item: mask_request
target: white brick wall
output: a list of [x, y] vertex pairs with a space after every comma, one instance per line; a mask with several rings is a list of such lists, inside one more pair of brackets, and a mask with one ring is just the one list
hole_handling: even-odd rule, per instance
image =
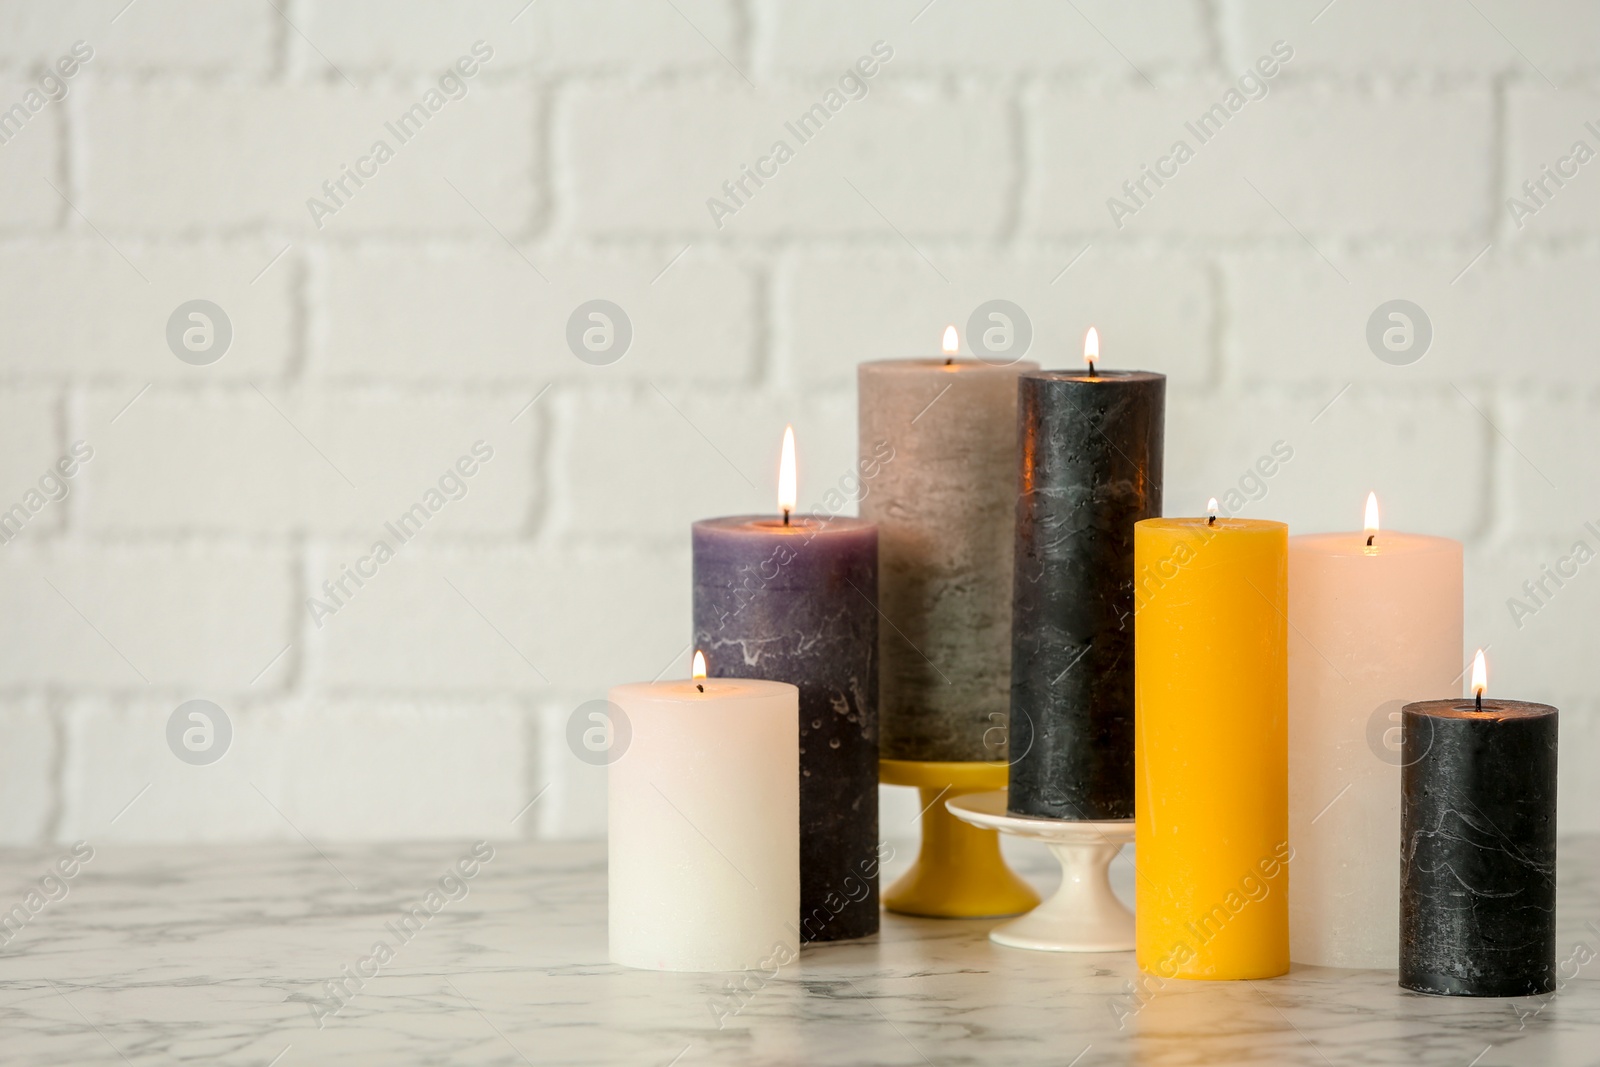
[[109, 421], [128, 398], [97, 389], [84, 406], [91, 426], [106, 425], [106, 446], [80, 473], [82, 525], [91, 534], [146, 533], [172, 536], [187, 531], [286, 535], [293, 532], [362, 534], [364, 547], [383, 533], [383, 523], [404, 513], [481, 440], [493, 453], [464, 484], [464, 494], [427, 523], [427, 537], [474, 535], [515, 536], [523, 532], [537, 500], [534, 442], [544, 415], [537, 408], [510, 423], [522, 396], [499, 397], [484, 389], [461, 396], [378, 396], [347, 388], [282, 389], [246, 387], [196, 393], [153, 387], [112, 426]]
[[606, 369], [608, 378], [713, 385], [750, 385], [758, 372], [762, 308], [757, 275], [739, 262], [715, 252], [692, 249], [661, 273], [682, 246], [662, 249], [658, 257], [636, 251], [538, 257], [546, 282], [509, 250], [463, 245], [440, 249], [381, 248], [334, 250], [327, 267], [327, 358], [317, 372], [329, 380], [365, 382], [515, 383], [527, 393], [516, 397], [517, 405], [549, 381], [597, 384], [594, 369], [574, 358], [562, 339], [571, 310], [600, 293], [627, 310], [635, 335], [625, 359]]
[[[1065, 71], [1127, 77], [1130, 62], [1153, 75], [1174, 68], [1192, 74], [1207, 68], [1212, 44], [1202, 4], [1193, 0], [1154, 0], [1136, 7], [1112, 0], [1083, 0], [1071, 6], [1046, 0], [999, 0], [995, 3], [954, 3], [943, 12], [922, 11], [927, 1], [864, 4], [844, 0], [784, 3], [774, 1], [760, 4], [760, 59], [775, 73], [832, 75], [855, 60], [873, 40], [881, 38], [898, 47], [903, 40], [908, 48], [893, 61], [895, 69], [929, 73], [977, 74], [1000, 81], [1018, 73]], [[1108, 47], [1100, 32], [1117, 42], [1117, 48]]]
[[[1600, 125], [1600, 1], [1306, 0], [1078, 0], [766, 0], [201, 3], [197, 0], [0, 2], [0, 114], [81, 39], [95, 56], [0, 145], [0, 510], [18, 501], [80, 439], [95, 455], [0, 553], [0, 842], [594, 835], [604, 828], [603, 774], [566, 750], [566, 718], [613, 683], [684, 670], [689, 604], [687, 525], [694, 517], [770, 508], [776, 443], [785, 421], [798, 428], [803, 502], [818, 500], [854, 462], [854, 363], [931, 350], [940, 328], [996, 297], [1026, 308], [1045, 365], [1072, 364], [1085, 327], [1101, 327], [1107, 363], [1169, 373], [1168, 510], [1193, 513], [1281, 438], [1296, 452], [1249, 511], [1306, 530], [1349, 527], [1373, 487], [1392, 527], [1451, 534], [1468, 542], [1468, 647], [1488, 643], [1496, 689], [1563, 707], [1563, 828], [1600, 829], [1600, 793], [1581, 769], [1600, 757], [1600, 684], [1590, 670], [1600, 565], [1588, 566], [1519, 627], [1505, 604], [1600, 518], [1595, 439], [1600, 412], [1600, 160], [1585, 164], [1518, 226], [1505, 203]], [[1107, 205], [1280, 39], [1295, 51], [1267, 87], [1119, 226]], [[481, 438], [496, 455], [331, 616], [314, 621], [306, 605]], [[319, 228], [305, 206], [480, 39], [495, 54]], [[172, 709], [193, 697], [218, 702], [235, 731], [228, 756], [209, 767], [180, 763], [165, 742]], [[1427, 357], [1408, 367], [1380, 363], [1364, 341], [1368, 316], [1395, 297], [1421, 304], [1435, 331]], [[165, 341], [173, 309], [198, 297], [220, 304], [234, 328], [230, 351], [208, 367], [179, 361]], [[568, 316], [594, 298], [624, 307], [634, 338], [620, 362], [595, 367], [567, 349]], [[881, 40], [894, 56], [803, 145], [786, 128]], [[780, 139], [795, 155], [717, 227], [705, 203]], [[884, 833], [906, 838], [916, 809], [892, 795]]]
[[[527, 228], [542, 197], [536, 119], [543, 94], [531, 90], [487, 87], [480, 81], [492, 71], [492, 61], [468, 85], [467, 96], [444, 105], [420, 129], [402, 128], [406, 141], [388, 129], [427, 93], [434, 71], [363, 92], [344, 85], [226, 87], [93, 86], [81, 102], [87, 142], [82, 210], [110, 235], [148, 238], [271, 228], [293, 241], [360, 233], [477, 234], [484, 228], [483, 215], [504, 231]], [[341, 205], [321, 188], [349, 165], [353, 170], [380, 139], [395, 152]], [[305, 202], [316, 196], [339, 210], [332, 216], [315, 219]]]
[[[866, 98], [845, 104], [821, 126], [798, 127], [806, 141], [788, 129], [829, 90], [831, 78], [808, 90], [751, 91], [736, 78], [691, 87], [641, 90], [623, 86], [576, 90], [560, 117], [558, 153], [573, 166], [571, 225], [578, 235], [605, 237], [632, 235], [732, 241], [780, 237], [893, 237], [896, 229], [912, 236], [994, 238], [1011, 210], [1007, 195], [1015, 180], [1014, 130], [1004, 98], [990, 92], [948, 93], [919, 87], [915, 94], [877, 82], [892, 70], [893, 59], [871, 80]], [[711, 196], [727, 200], [722, 183], [739, 179], [742, 166], [773, 168], [759, 163], [781, 139], [795, 155], [761, 186], [747, 185], [752, 195], [731, 217], [715, 218], [705, 204]]]
[[66, 233], [0, 244], [0, 321], [5, 321], [4, 373], [10, 378], [103, 385], [111, 416], [145, 384], [197, 385], [196, 369], [174, 358], [164, 339], [166, 316], [179, 304], [201, 293], [226, 308], [235, 328], [234, 342], [225, 359], [205, 369], [204, 381], [269, 382], [285, 378], [296, 355], [297, 314], [294, 297], [298, 262], [287, 255], [251, 284], [283, 244], [253, 239], [224, 243], [213, 239], [155, 246], [119, 239], [114, 249], [73, 215]]

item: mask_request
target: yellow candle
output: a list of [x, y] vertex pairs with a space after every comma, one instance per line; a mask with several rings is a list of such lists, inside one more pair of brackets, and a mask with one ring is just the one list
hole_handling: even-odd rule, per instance
[[1161, 518], [1141, 521], [1135, 526], [1136, 788], [1136, 944], [1138, 966], [1160, 978], [1247, 979], [1282, 975], [1289, 969], [1287, 753], [1287, 526], [1279, 522], [1222, 518]]

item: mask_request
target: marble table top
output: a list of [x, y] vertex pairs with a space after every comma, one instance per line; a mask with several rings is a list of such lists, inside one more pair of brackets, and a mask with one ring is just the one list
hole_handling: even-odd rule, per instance
[[[1573, 838], [1561, 852], [1558, 956], [1571, 976], [1552, 996], [1519, 1000], [1440, 1000], [1401, 991], [1392, 973], [1296, 967], [1286, 978], [1245, 983], [1170, 982], [1143, 1002], [1129, 994], [1133, 954], [1044, 954], [1004, 948], [987, 941], [988, 922], [920, 920], [885, 914], [881, 935], [865, 941], [812, 948], [770, 982], [751, 975], [734, 995], [728, 977], [625, 971], [606, 960], [604, 847], [597, 844], [500, 844], [481, 862], [467, 843], [350, 846], [99, 847], [81, 864], [66, 847], [0, 851], [0, 922], [0, 1064], [24, 1064], [506, 1064], [762, 1065], [767, 1064], [1138, 1064], [1409, 1065], [1600, 1064], [1600, 941], [1600, 839]], [[1050, 861], [1024, 872], [1048, 889]], [[460, 859], [473, 877], [446, 877]]]

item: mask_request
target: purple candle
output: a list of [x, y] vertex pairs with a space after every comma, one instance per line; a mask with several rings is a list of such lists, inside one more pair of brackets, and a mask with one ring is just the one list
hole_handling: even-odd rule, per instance
[[877, 526], [856, 518], [793, 514], [792, 438], [785, 436], [785, 476], [780, 476], [780, 516], [739, 516], [700, 521], [693, 525], [694, 644], [707, 656], [709, 676], [755, 678], [792, 683], [799, 689], [801, 911], [797, 922], [804, 941], [828, 941], [865, 936], [879, 930], [877, 825], [878, 731]]

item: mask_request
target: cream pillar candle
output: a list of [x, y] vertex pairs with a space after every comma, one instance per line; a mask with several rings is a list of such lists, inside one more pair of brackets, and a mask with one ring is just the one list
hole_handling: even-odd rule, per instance
[[1394, 969], [1398, 966], [1399, 934], [1401, 790], [1400, 709], [1404, 703], [1452, 696], [1460, 691], [1463, 626], [1463, 545], [1452, 539], [1378, 530], [1375, 499], [1369, 497], [1367, 531], [1294, 536], [1289, 539], [1290, 840], [1293, 850], [1290, 879], [1291, 959], [1309, 965]]
[[879, 526], [879, 606], [886, 623], [880, 627], [880, 754], [886, 760], [975, 761], [1005, 759], [1004, 730], [1009, 714], [1013, 546], [1017, 492], [1017, 402], [1019, 374], [1039, 369], [1032, 361], [1001, 366], [955, 358], [954, 328], [947, 330], [946, 358], [867, 362], [858, 367], [860, 457], [875, 460], [879, 472], [862, 494], [861, 516]]
[[608, 768], [609, 943], [612, 962], [645, 969], [687, 971], [766, 970], [799, 957], [799, 802], [798, 689], [793, 684], [749, 679], [701, 679], [617, 686], [608, 695], [626, 719], [627, 746]]

